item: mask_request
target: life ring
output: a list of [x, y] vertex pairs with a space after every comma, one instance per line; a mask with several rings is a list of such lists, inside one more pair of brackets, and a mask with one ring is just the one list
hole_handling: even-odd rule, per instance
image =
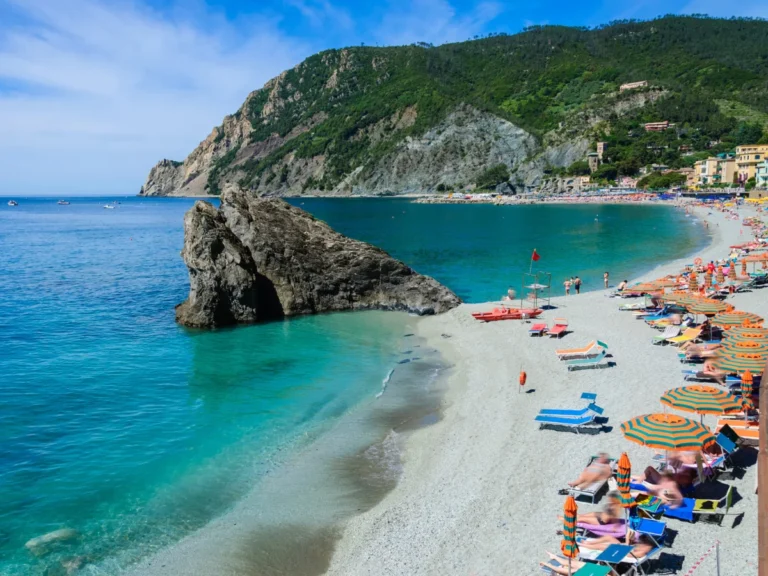
[[527, 379], [527, 375], [525, 371], [521, 371], [519, 377], [519, 385], [523, 387], [526, 383]]
[[698, 257], [694, 259], [694, 264], [697, 266], [701, 265], [703, 261], [702, 260], [700, 257]]

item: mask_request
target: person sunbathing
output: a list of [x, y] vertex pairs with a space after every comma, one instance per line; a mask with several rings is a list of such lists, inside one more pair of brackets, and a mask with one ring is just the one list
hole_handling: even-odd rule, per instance
[[704, 363], [702, 371], [697, 373], [697, 376], [703, 377], [710, 378], [719, 384], [724, 386], [727, 374], [727, 373], [716, 368], [712, 362], [708, 360]]
[[[598, 512], [592, 512], [581, 514], [577, 514], [576, 522], [579, 523], [595, 525], [602, 525], [618, 523], [623, 519], [623, 508], [620, 501], [618, 492], [613, 491], [607, 494], [607, 501], [602, 511]], [[558, 516], [559, 519], [562, 523], [564, 520], [562, 516]]]
[[694, 358], [714, 358], [718, 356], [719, 352], [719, 344], [709, 348], [705, 348], [704, 345], [693, 344], [685, 348], [685, 357], [687, 361]]
[[648, 493], [658, 497], [666, 505], [672, 508], [679, 507], [683, 502], [683, 497], [673, 471], [669, 469], [659, 472], [649, 465], [641, 476], [633, 477], [632, 481], [636, 483], [641, 483], [645, 486]]
[[613, 473], [610, 463], [609, 456], [602, 451], [581, 473], [576, 480], [567, 483], [571, 488], [582, 489], [587, 487], [595, 483], [609, 479]]
[[[587, 564], [586, 562], [578, 559], [571, 559], [569, 564], [568, 560], [551, 553], [547, 551], [546, 553], [549, 557], [549, 561], [541, 561], [539, 565], [550, 570], [554, 573], [569, 576]], [[631, 533], [632, 537], [633, 547], [630, 553], [635, 559], [643, 558], [649, 554], [656, 546], [648, 536]], [[579, 543], [579, 548], [589, 550], [604, 550], [614, 544], [623, 544], [626, 542], [610, 536], [603, 536], [601, 537], [587, 540]]]

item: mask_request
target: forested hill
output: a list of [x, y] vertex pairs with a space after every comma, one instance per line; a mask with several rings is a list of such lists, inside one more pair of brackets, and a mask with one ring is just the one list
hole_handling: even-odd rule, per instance
[[[649, 22], [623, 21], [592, 29], [553, 26], [533, 27], [514, 35], [499, 35], [436, 47], [423, 44], [388, 48], [354, 47], [317, 53], [250, 94], [241, 108], [217, 127], [183, 163], [165, 160], [154, 167], [141, 191], [145, 194], [215, 194], [226, 188], [246, 189], [256, 194], [317, 194], [396, 193], [449, 189], [477, 182], [519, 190], [538, 186], [581, 159], [598, 138], [609, 141], [609, 162], [627, 175], [651, 160], [678, 166], [691, 160], [680, 155], [680, 148], [705, 153], [762, 136], [768, 114], [768, 21], [666, 16]], [[654, 134], [643, 133], [642, 123], [664, 120], [674, 123], [676, 129]], [[620, 84], [647, 80], [649, 86], [619, 93]]]

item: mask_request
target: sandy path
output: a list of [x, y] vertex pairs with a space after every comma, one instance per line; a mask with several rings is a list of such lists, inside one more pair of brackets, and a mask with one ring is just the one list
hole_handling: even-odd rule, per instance
[[[395, 490], [374, 508], [349, 522], [332, 560], [328, 575], [444, 575], [539, 574], [538, 561], [544, 559], [544, 550], [558, 550], [557, 521], [564, 500], [556, 491], [578, 474], [590, 456], [603, 449], [615, 457], [627, 450], [636, 471], [649, 464], [652, 452], [624, 440], [618, 428], [621, 422], [644, 413], [662, 411], [658, 398], [667, 389], [682, 385], [681, 367], [673, 348], [651, 346], [652, 330], [627, 312], [618, 312], [619, 299], [608, 299], [603, 291], [555, 299], [558, 309], [546, 313], [545, 320], [565, 315], [573, 332], [560, 341], [528, 337], [526, 324], [517, 322], [477, 323], [468, 314], [489, 305], [464, 305], [443, 316], [428, 319], [419, 324], [422, 334], [456, 364], [445, 400], [444, 419], [414, 435], [408, 440], [403, 478]], [[721, 545], [721, 560], [729, 574], [756, 575], [756, 496], [752, 494], [756, 470], [753, 465], [736, 485], [742, 499], [734, 509], [745, 514], [734, 529], [730, 516], [722, 527], [700, 523], [691, 525], [669, 520], [669, 527], [677, 532], [673, 547], [665, 552], [678, 557], [685, 571], [719, 538]], [[595, 392], [613, 430], [593, 435], [538, 429], [533, 420], [540, 408], [582, 407], [579, 396], [582, 391]], [[568, 372], [552, 353], [557, 348], [579, 346], [596, 337], [608, 343], [617, 366], [609, 369]], [[707, 218], [716, 233], [711, 246], [699, 255], [707, 260], [726, 256], [729, 245], [747, 238], [740, 235], [741, 224], [716, 213]], [[768, 316], [768, 300], [764, 291], [734, 296], [732, 301], [738, 307]], [[674, 262], [653, 271], [648, 278], [679, 270], [682, 262]], [[525, 393], [519, 393], [517, 379], [521, 366], [529, 373]], [[702, 567], [702, 573], [715, 573], [712, 557]], [[598, 508], [589, 504], [579, 504], [582, 511]], [[714, 416], [704, 421], [714, 425]]]

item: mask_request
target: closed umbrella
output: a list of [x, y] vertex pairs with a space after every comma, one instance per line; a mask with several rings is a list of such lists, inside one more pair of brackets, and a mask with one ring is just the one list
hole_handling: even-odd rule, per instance
[[712, 386], [700, 385], [690, 385], [669, 390], [662, 395], [660, 400], [663, 405], [682, 411], [697, 413], [703, 417], [704, 414], [719, 415], [731, 412], [737, 412], [741, 410], [741, 405], [737, 398], [730, 393]]
[[728, 278], [733, 281], [737, 280], [736, 272], [735, 267], [735, 263], [731, 262], [730, 266], [729, 264]]
[[718, 265], [716, 273], [716, 280], [718, 284], [723, 284], [725, 281], [725, 277], [722, 266]]
[[577, 506], [574, 497], [569, 495], [565, 502], [564, 509], [563, 538], [561, 544], [561, 551], [564, 556], [569, 559], [569, 575], [571, 572], [571, 559], [578, 557], [578, 547], [576, 541], [576, 532]]
[[730, 309], [730, 311], [725, 311], [722, 313], [718, 313], [712, 320], [712, 325], [719, 326], [726, 329], [739, 326], [742, 326], [746, 323], [750, 323], [754, 324], [763, 322], [763, 318], [756, 314], [748, 312]]
[[754, 409], [754, 406], [752, 402], [753, 386], [753, 378], [752, 374], [748, 369], [741, 375], [741, 388], [743, 409], [745, 413], [745, 417], [748, 410]]
[[689, 279], [689, 288], [690, 292], [697, 292], [698, 290], [698, 284], [696, 272], [691, 272]]
[[741, 272], [742, 276], [747, 276], [747, 261], [746, 259], [742, 259], [741, 262]]
[[705, 288], [710, 288], [712, 285], [712, 274], [709, 270], [705, 273], [705, 277], [704, 284]]
[[621, 431], [627, 439], [643, 446], [665, 450], [700, 450], [713, 444], [715, 440], [709, 429], [696, 421], [671, 414], [656, 413], [636, 417], [621, 424]]
[[[622, 453], [617, 466], [617, 485], [621, 504], [625, 510], [625, 519], [627, 527], [629, 526], [629, 509], [637, 504], [636, 503], [630, 492], [631, 464], [626, 452]], [[629, 529], [626, 532], [627, 543], [629, 543]]]

